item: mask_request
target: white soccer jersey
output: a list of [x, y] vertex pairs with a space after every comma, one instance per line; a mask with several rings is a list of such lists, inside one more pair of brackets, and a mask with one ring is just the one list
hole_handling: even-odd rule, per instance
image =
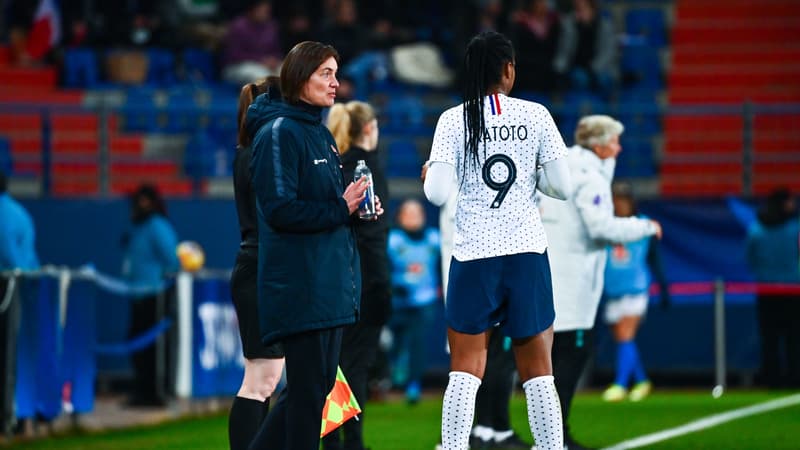
[[566, 155], [566, 146], [550, 114], [545, 107], [539, 104], [498, 94], [485, 97], [484, 115], [486, 131], [479, 145], [479, 166], [475, 167], [471, 161], [465, 161], [465, 131], [462, 104], [449, 109], [440, 116], [436, 128], [429, 161], [453, 164], [459, 184], [453, 254], [457, 260], [462, 261], [529, 252], [542, 253], [547, 249], [547, 240], [534, 200], [537, 167]]

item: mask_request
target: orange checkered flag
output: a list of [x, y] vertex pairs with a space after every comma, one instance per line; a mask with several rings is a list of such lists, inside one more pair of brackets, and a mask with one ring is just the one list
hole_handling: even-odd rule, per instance
[[337, 367], [337, 375], [334, 387], [328, 395], [323, 410], [320, 437], [322, 437], [334, 430], [350, 419], [358, 415], [362, 411], [340, 367]]

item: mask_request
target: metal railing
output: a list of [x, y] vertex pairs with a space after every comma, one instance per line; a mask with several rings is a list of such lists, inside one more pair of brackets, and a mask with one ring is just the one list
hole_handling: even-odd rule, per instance
[[[687, 105], [664, 107], [651, 103], [599, 103], [589, 101], [582, 103], [549, 105], [567, 142], [571, 142], [573, 129], [580, 116], [592, 113], [606, 113], [619, 117], [627, 127], [622, 141], [631, 147], [621, 154], [617, 175], [624, 176], [657, 178], [663, 175], [690, 177], [691, 173], [673, 173], [664, 170], [665, 166], [704, 163], [721, 167], [734, 186], [727, 193], [749, 196], [764, 190], [759, 187], [774, 180], [792, 183], [792, 173], [787, 173], [787, 165], [800, 165], [800, 104], [781, 104]], [[227, 121], [226, 132], [235, 137], [235, 111], [210, 104], [204, 107], [191, 108], [179, 105], [143, 106], [119, 106], [101, 101], [90, 107], [64, 106], [37, 106], [0, 102], [0, 113], [6, 125], [0, 132], [0, 137], [14, 142], [20, 140], [20, 130], [14, 130], [14, 116], [35, 115], [41, 118], [38, 134], [26, 138], [42, 145], [39, 151], [13, 152], [15, 171], [12, 175], [12, 181], [26, 182], [34, 186], [33, 195], [53, 195], [56, 169], [82, 162], [97, 166], [96, 175], [83, 175], [84, 180], [95, 177], [96, 195], [103, 196], [113, 195], [112, 185], [115, 180], [112, 165], [121, 161], [136, 160], [136, 156], [119, 156], [112, 153], [113, 124], [120, 123], [120, 132], [125, 133], [131, 126], [123, 120], [138, 114], [145, 117], [152, 115], [153, 122], [170, 121], [184, 113], [183, 120], [196, 120], [195, 127], [190, 123], [177, 131], [161, 124], [150, 125], [138, 132], [149, 136], [170, 134], [184, 137], [220, 124], [214, 122]], [[63, 151], [63, 146], [54, 146], [60, 138], [53, 128], [53, 116], [70, 114], [96, 115], [98, 126], [91, 142], [96, 142], [97, 148], [76, 148], [74, 152]], [[169, 151], [181, 174], [186, 163], [196, 156], [196, 149], [177, 148]], [[388, 138], [415, 139], [423, 133], [432, 135], [432, 128], [416, 128], [415, 133], [395, 131], [384, 134]], [[428, 109], [418, 112], [424, 115], [424, 123], [434, 123], [441, 111]], [[393, 123], [387, 129], [402, 130], [402, 123]], [[702, 175], [710, 177], [723, 177], [713, 171]], [[418, 148], [419, 155], [426, 155], [429, 149]], [[408, 120], [381, 118], [382, 125], [389, 120]], [[233, 141], [228, 145], [220, 144], [233, 150]], [[25, 174], [25, 166], [34, 169]], [[196, 185], [206, 177], [195, 179]], [[199, 161], [205, 165], [213, 162]], [[146, 160], [143, 154], [139, 160]]]

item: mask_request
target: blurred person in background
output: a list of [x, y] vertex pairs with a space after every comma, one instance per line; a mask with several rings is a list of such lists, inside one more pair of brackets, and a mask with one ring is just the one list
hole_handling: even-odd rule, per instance
[[513, 13], [509, 31], [509, 36], [518, 52], [516, 57], [517, 77], [516, 88], [520, 91], [551, 92], [556, 86], [556, 73], [554, 69], [555, 56], [561, 31], [561, 25], [559, 15], [552, 9], [548, 0], [523, 0], [519, 9]]
[[7, 175], [0, 170], [0, 270], [4, 271], [16, 269], [29, 270], [39, 269], [39, 263], [35, 247], [35, 228], [32, 218], [25, 208], [7, 192]]
[[[176, 231], [168, 219], [164, 200], [155, 185], [144, 184], [137, 188], [130, 197], [132, 227], [123, 237], [124, 256], [122, 274], [124, 280], [138, 293], [131, 300], [129, 339], [144, 334], [163, 319], [174, 316], [173, 291], [167, 277], [179, 271], [179, 262], [176, 252], [178, 241]], [[133, 391], [128, 401], [129, 406], [164, 406], [171, 392], [170, 375], [158, 380], [158, 367], [163, 364], [169, 374], [173, 368], [169, 340], [173, 332], [167, 331], [167, 342], [164, 354], [160, 356], [155, 343], [132, 354], [132, 362], [135, 376]]]
[[266, 94], [272, 102], [281, 102], [278, 77], [271, 77], [270, 79], [248, 84], [243, 87], [240, 93], [237, 118], [238, 122], [237, 151], [234, 161], [233, 181], [237, 213], [241, 237], [239, 249], [231, 276], [231, 294], [237, 316], [245, 363], [244, 377], [240, 388], [233, 401], [229, 416], [228, 430], [230, 450], [247, 450], [269, 410], [270, 398], [279, 383], [284, 365], [283, 350], [281, 344], [262, 345], [260, 338], [257, 286], [258, 252], [258, 231], [256, 201], [249, 168], [252, 155], [250, 134], [246, 130], [245, 119], [248, 108], [259, 95]]
[[553, 380], [551, 354], [554, 313], [546, 239], [534, 200], [534, 190], [537, 185], [550, 195], [565, 200], [571, 190], [570, 176], [565, 160], [566, 148], [549, 111], [541, 105], [508, 96], [516, 78], [515, 55], [513, 44], [501, 34], [490, 31], [478, 34], [468, 44], [463, 67], [463, 103], [442, 113], [436, 126], [430, 158], [423, 171], [424, 189], [427, 198], [438, 207], [446, 202], [457, 178], [456, 229], [449, 273], [445, 313], [451, 357], [451, 370], [444, 396], [442, 414], [442, 447], [446, 450], [462, 450], [468, 447], [477, 394], [485, 371], [489, 338], [499, 324], [511, 338], [517, 368], [525, 394], [530, 428], [539, 449], [561, 450], [563, 446], [560, 406]]
[[[364, 412], [368, 394], [368, 372], [377, 355], [381, 329], [388, 321], [391, 314], [391, 292], [390, 273], [387, 246], [389, 227], [388, 221], [383, 215], [374, 221], [357, 220], [353, 222], [360, 259], [361, 283], [360, 314], [358, 322], [344, 328], [339, 364], [362, 410], [361, 416], [356, 420], [350, 420], [323, 438], [323, 449], [364, 450], [363, 438]], [[372, 172], [374, 191], [378, 198], [388, 198], [388, 184], [378, 153], [379, 128], [374, 109], [368, 104], [357, 100], [346, 103], [336, 103], [329, 111], [326, 124], [333, 136], [340, 154], [344, 180], [352, 180], [358, 160], [364, 160]]]
[[389, 236], [389, 255], [392, 271], [392, 297], [393, 315], [390, 325], [393, 337], [393, 343], [390, 353], [393, 383], [397, 386], [405, 386], [406, 401], [413, 404], [419, 401], [421, 394], [421, 382], [426, 366], [426, 338], [436, 312], [436, 301], [440, 295], [439, 270], [439, 258], [440, 243], [438, 231], [426, 225], [426, 214], [420, 202], [414, 199], [407, 199], [399, 206], [396, 218], [396, 227], [391, 230]]
[[562, 17], [559, 41], [554, 61], [555, 70], [568, 85], [563, 87], [582, 90], [593, 90], [608, 94], [618, 77], [616, 36], [612, 22], [600, 14], [598, 0], [573, 0], [573, 8], [570, 13]]
[[222, 68], [222, 77], [225, 81], [238, 85], [242, 85], [277, 74], [279, 70], [283, 53], [281, 46], [278, 22], [272, 16], [272, 3], [268, 0], [253, 0], [244, 13], [234, 18], [229, 25], [227, 32], [224, 38], [221, 58]]
[[[322, 110], [333, 105], [337, 88], [338, 54], [333, 47], [317, 42], [306, 41], [298, 44], [289, 52], [281, 68], [282, 102], [272, 102], [268, 96], [260, 95], [247, 111], [246, 128], [252, 139], [251, 178], [256, 195], [259, 239], [258, 270], [259, 315], [262, 345], [270, 345], [280, 341], [284, 348], [287, 383], [251, 445], [252, 449], [274, 448], [316, 450], [320, 444], [320, 428], [325, 399], [335, 384], [341, 348], [343, 328], [358, 320], [361, 289], [360, 265], [353, 222], [368, 185], [366, 176], [352, 183], [344, 179], [334, 138], [322, 122]], [[384, 212], [376, 202], [377, 213]]]
[[564, 444], [570, 450], [589, 448], [576, 442], [570, 432], [568, 422], [571, 404], [580, 377], [591, 355], [594, 323], [603, 288], [603, 277], [606, 264], [606, 248], [609, 243], [633, 242], [654, 235], [661, 238], [661, 228], [657, 221], [633, 217], [615, 217], [611, 191], [611, 185], [616, 157], [622, 149], [618, 140], [625, 127], [618, 121], [606, 115], [592, 115], [581, 118], [575, 131], [575, 145], [570, 148], [566, 157], [574, 186], [573, 193], [566, 202], [557, 201], [544, 195], [537, 196], [543, 224], [548, 239], [555, 308], [555, 334], [553, 346], [553, 368], [563, 416]]
[[[36, 315], [35, 288], [38, 284], [38, 280], [30, 282], [23, 278], [16, 278], [17, 282], [24, 281], [18, 289], [13, 285], [8, 276], [0, 275], [0, 302], [3, 306], [0, 312], [0, 367], [4, 388], [0, 393], [0, 427], [7, 431], [6, 426], [10, 426], [19, 412], [15, 410], [15, 396], [24, 395], [16, 391], [12, 385], [10, 389], [5, 389], [7, 381], [17, 376], [35, 375], [34, 358], [18, 358], [16, 353], [18, 333], [30, 333], [35, 330], [20, 330], [20, 325], [25, 315], [30, 314], [34, 316], [25, 322], [34, 323]], [[39, 262], [35, 247], [35, 229], [33, 221], [26, 209], [7, 193], [7, 178], [4, 172], [0, 169], [0, 273], [15, 270], [35, 270], [39, 268]], [[19, 301], [14, 301], [12, 289], [17, 290]], [[34, 404], [36, 399], [30, 399], [24, 403]]]
[[[757, 221], [748, 231], [746, 246], [747, 261], [757, 283], [785, 283], [797, 285], [800, 281], [800, 226], [796, 201], [787, 188], [780, 188], [771, 192], [757, 214]], [[763, 286], [758, 288], [756, 300], [761, 341], [761, 372], [762, 382], [771, 388], [800, 388], [800, 296], [773, 291]]]
[[[646, 312], [649, 301], [649, 288], [653, 277], [658, 281], [660, 292], [660, 301], [662, 308], [667, 308], [670, 303], [668, 285], [661, 261], [657, 238], [649, 237], [637, 241], [611, 244], [607, 250], [607, 263], [605, 269], [603, 295], [605, 299], [604, 316], [605, 322], [611, 327], [612, 335], [616, 344], [615, 380], [602, 394], [603, 400], [612, 402], [623, 401], [626, 397], [633, 401], [641, 401], [651, 392], [652, 385], [647, 376], [635, 342], [636, 333]], [[631, 186], [626, 183], [616, 183], [612, 186], [614, 211], [616, 217], [637, 217], [647, 220], [647, 216], [638, 213]], [[628, 393], [629, 385], [633, 386]]]

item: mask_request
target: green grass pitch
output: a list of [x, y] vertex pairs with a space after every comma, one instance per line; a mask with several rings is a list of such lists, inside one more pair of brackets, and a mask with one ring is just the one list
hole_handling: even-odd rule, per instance
[[[678, 426], [703, 417], [782, 397], [790, 392], [775, 392], [730, 391], [719, 399], [713, 399], [709, 390], [699, 391], [658, 391], [642, 402], [610, 404], [601, 401], [597, 392], [581, 393], [574, 402], [571, 423], [575, 436], [585, 444], [600, 448], [643, 435]], [[77, 433], [29, 442], [16, 442], [10, 446], [15, 449], [84, 449], [88, 450], [161, 449], [227, 449], [227, 416], [221, 415], [191, 418], [156, 426], [93, 434]], [[800, 404], [742, 418], [717, 426], [650, 445], [645, 448], [658, 450], [675, 449], [800, 449]], [[439, 394], [432, 394], [416, 405], [410, 406], [402, 402], [369, 403], [365, 425], [366, 443], [374, 450], [432, 450], [438, 441], [440, 421], [441, 402]], [[512, 405], [512, 425], [524, 438], [531, 440], [525, 413], [524, 397], [516, 392]]]

